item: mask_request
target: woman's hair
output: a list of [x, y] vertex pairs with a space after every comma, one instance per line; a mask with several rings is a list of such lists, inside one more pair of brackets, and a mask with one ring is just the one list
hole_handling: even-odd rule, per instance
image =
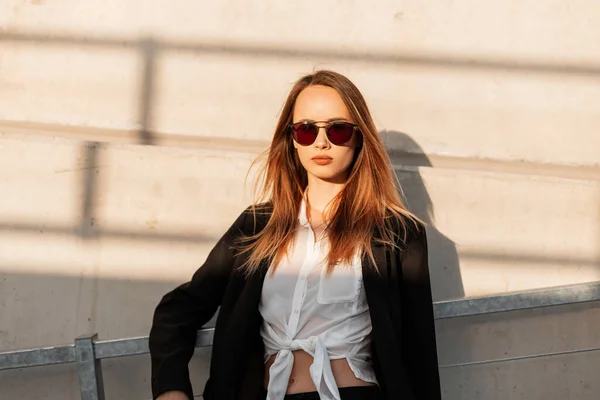
[[242, 268], [248, 274], [257, 270], [262, 260], [267, 259], [276, 265], [293, 245], [302, 198], [308, 183], [306, 171], [300, 161], [294, 146], [289, 126], [293, 121], [293, 110], [298, 95], [306, 88], [313, 85], [320, 85], [333, 88], [339, 93], [361, 133], [349, 176], [344, 187], [332, 201], [329, 214], [325, 216], [328, 223], [326, 231], [330, 247], [327, 262], [327, 271], [331, 272], [337, 262], [350, 262], [356, 253], [363, 250], [374, 261], [371, 247], [373, 238], [383, 245], [397, 246], [399, 240], [405, 240], [406, 219], [417, 220], [404, 206], [396, 187], [397, 179], [391, 168], [391, 163], [364, 99], [356, 86], [346, 77], [333, 71], [321, 70], [298, 79], [292, 88], [285, 102], [269, 149], [256, 160], [266, 159], [260, 171], [255, 186], [255, 205], [263, 202], [263, 206], [252, 206], [253, 213], [264, 211], [264, 205], [273, 210], [267, 224], [261, 231], [250, 237], [242, 238], [242, 252], [249, 252], [248, 258]]

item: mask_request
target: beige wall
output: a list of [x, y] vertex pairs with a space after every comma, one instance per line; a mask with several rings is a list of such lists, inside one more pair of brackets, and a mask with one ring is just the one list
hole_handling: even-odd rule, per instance
[[[152, 309], [163, 292], [191, 276], [221, 233], [251, 200], [243, 179], [252, 160], [268, 143], [282, 103], [294, 79], [314, 68], [333, 68], [348, 75], [359, 86], [370, 105], [412, 209], [428, 221], [434, 295], [437, 300], [588, 281], [600, 280], [600, 53], [600, 6], [591, 1], [425, 2], [362, 1], [254, 2], [102, 2], [5, 0], [0, 6], [0, 351], [71, 342], [75, 336], [92, 331], [104, 339], [148, 334]], [[599, 345], [596, 304], [437, 322], [441, 363], [447, 364]], [[597, 354], [442, 369], [445, 399], [543, 399], [593, 398], [600, 390], [589, 372], [598, 369]], [[77, 377], [71, 366], [0, 372], [0, 398], [77, 398]], [[108, 398], [149, 398], [149, 369], [147, 356], [105, 362]], [[206, 348], [193, 363], [195, 385], [201, 390], [209, 356]]]

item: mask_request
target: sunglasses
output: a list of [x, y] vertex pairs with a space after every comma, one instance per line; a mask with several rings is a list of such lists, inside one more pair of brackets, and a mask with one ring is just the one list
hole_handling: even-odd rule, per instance
[[306, 146], [313, 144], [318, 136], [319, 129], [324, 128], [329, 141], [335, 145], [340, 146], [349, 142], [353, 136], [354, 132], [358, 130], [358, 126], [349, 122], [337, 121], [328, 122], [324, 127], [320, 127], [315, 124], [318, 122], [327, 122], [325, 121], [303, 121], [289, 125], [294, 139], [299, 145]]

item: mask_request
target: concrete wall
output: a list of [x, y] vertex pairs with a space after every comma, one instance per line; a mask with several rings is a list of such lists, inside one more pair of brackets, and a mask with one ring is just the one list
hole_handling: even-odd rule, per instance
[[[348, 75], [359, 86], [369, 103], [404, 188], [410, 207], [428, 222], [434, 294], [437, 300], [596, 280], [600, 279], [600, 72], [600, 6], [591, 1], [417, 2], [306, 1], [302, 2], [162, 2], [6, 0], [0, 6], [0, 351], [72, 342], [74, 337], [93, 330], [103, 339], [143, 335], [148, 333], [152, 309], [162, 294], [191, 275], [224, 230], [251, 199], [243, 178], [253, 158], [268, 145], [281, 104], [295, 79], [314, 68], [332, 68]], [[438, 322], [440, 358], [442, 365], [599, 345], [598, 305], [590, 304]], [[600, 391], [592, 374], [598, 367], [598, 353], [442, 369], [444, 399], [593, 399]], [[77, 399], [77, 377], [72, 366], [0, 372], [0, 399]], [[104, 363], [108, 398], [149, 398], [149, 358], [141, 356]], [[195, 388], [201, 392], [210, 353], [204, 348], [192, 363]]]

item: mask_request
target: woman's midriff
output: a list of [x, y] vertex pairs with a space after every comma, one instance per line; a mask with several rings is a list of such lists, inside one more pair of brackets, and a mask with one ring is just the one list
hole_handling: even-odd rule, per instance
[[[313, 362], [313, 357], [301, 350], [293, 351], [294, 357], [294, 363], [288, 384], [287, 394], [310, 392], [317, 390], [310, 376], [310, 367]], [[331, 365], [333, 374], [338, 387], [365, 386], [370, 386], [375, 383], [366, 382], [360, 379], [356, 378], [348, 363], [346, 358], [331, 360]], [[265, 376], [264, 387], [267, 388], [269, 380], [269, 370], [275, 359], [276, 355], [272, 355], [265, 364]]]

